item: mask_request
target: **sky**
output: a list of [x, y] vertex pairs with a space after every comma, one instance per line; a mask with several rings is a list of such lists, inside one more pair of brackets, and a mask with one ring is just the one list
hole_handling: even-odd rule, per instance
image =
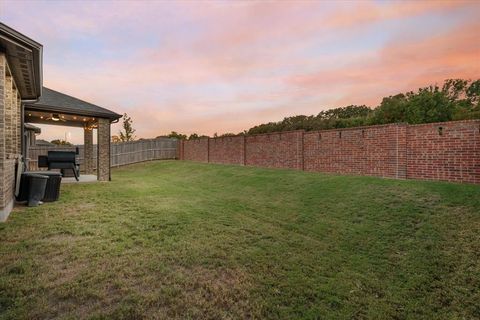
[[[322, 110], [354, 104], [378, 105], [382, 97], [433, 84], [441, 84], [447, 78], [480, 78], [480, 1], [288, 1], [75, 1], [12, 1], [0, 0], [0, 21], [44, 45], [44, 86], [57, 90], [132, 117], [137, 137], [151, 138], [174, 131], [190, 134], [238, 133], [255, 125], [299, 114], [317, 114]], [[41, 138], [48, 140], [67, 137], [71, 142], [82, 143], [82, 130], [56, 126], [45, 126]], [[120, 128], [118, 124], [111, 130], [115, 135]]]

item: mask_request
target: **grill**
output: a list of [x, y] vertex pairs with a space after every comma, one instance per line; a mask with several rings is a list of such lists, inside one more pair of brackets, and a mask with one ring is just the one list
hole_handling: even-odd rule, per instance
[[39, 156], [38, 161], [39, 167], [48, 167], [48, 170], [55, 169], [60, 169], [62, 172], [63, 176], [66, 170], [71, 170], [77, 182], [79, 179], [80, 172], [79, 168], [79, 164], [76, 157], [76, 152], [72, 151], [48, 151], [48, 156]]

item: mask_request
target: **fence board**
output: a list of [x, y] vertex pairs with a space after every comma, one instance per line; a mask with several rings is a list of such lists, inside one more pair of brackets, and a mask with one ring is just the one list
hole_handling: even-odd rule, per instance
[[[175, 159], [177, 154], [177, 139], [165, 138], [159, 138], [157, 139], [140, 140], [131, 142], [115, 143], [111, 143], [111, 167], [116, 167], [145, 161], [169, 159]], [[49, 151], [75, 151], [76, 146], [33, 146], [29, 148], [28, 155], [29, 160], [28, 163], [29, 170], [39, 170], [38, 165], [38, 155], [47, 155]], [[84, 146], [79, 144], [79, 154], [78, 159], [80, 164], [80, 168], [83, 173], [84, 165]], [[97, 145], [94, 145], [94, 167], [96, 170], [97, 160]]]

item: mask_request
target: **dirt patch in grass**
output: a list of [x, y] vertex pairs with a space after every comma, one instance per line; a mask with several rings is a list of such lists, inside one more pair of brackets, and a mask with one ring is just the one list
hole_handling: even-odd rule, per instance
[[253, 306], [249, 300], [248, 293], [252, 285], [251, 281], [244, 272], [239, 269], [230, 269], [222, 268], [213, 270], [198, 266], [193, 268], [177, 268], [176, 273], [183, 281], [183, 289], [181, 292], [182, 300], [190, 304], [189, 310], [186, 314], [182, 314], [183, 307], [180, 304], [176, 314], [183, 316], [189, 316], [197, 318], [209, 318], [213, 319], [228, 318], [251, 318]]

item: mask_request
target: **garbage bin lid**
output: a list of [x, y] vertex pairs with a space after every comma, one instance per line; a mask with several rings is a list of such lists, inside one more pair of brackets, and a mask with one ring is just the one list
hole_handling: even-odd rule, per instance
[[56, 171], [28, 171], [27, 173], [33, 174], [37, 174], [49, 176], [61, 176], [61, 173]]
[[28, 174], [23, 174], [26, 176], [30, 178], [36, 178], [46, 179], [50, 178], [46, 175], [36, 174], [26, 173]]

